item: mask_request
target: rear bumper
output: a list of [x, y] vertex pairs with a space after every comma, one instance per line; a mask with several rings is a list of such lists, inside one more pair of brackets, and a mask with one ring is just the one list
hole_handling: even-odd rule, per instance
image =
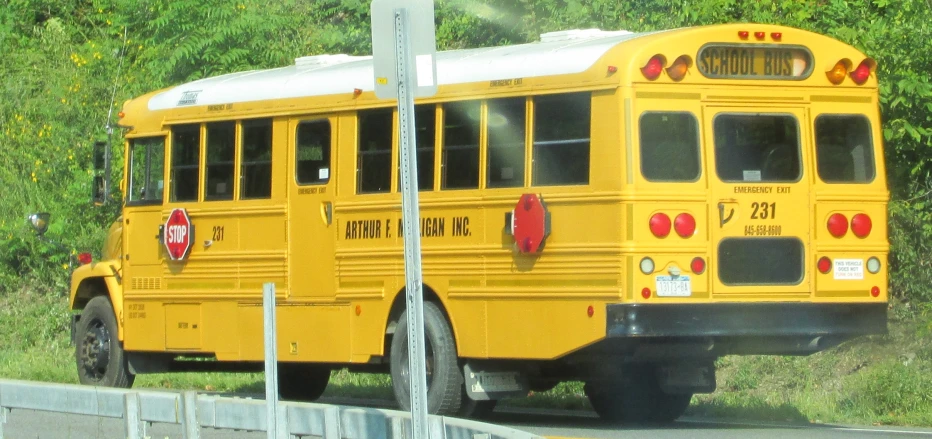
[[847, 338], [856, 336], [887, 333], [887, 303], [858, 304], [836, 303], [711, 303], [707, 304], [613, 304], [607, 306], [607, 337], [730, 337], [839, 336]]

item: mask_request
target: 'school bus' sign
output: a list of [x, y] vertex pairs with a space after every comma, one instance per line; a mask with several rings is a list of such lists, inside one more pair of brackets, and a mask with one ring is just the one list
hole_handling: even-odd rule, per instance
[[717, 44], [713, 43], [703, 46], [699, 51], [697, 57], [698, 69], [703, 76], [713, 79], [774, 79], [799, 80], [807, 78], [812, 73], [812, 54], [804, 48], [794, 46], [756, 45], [739, 45]]

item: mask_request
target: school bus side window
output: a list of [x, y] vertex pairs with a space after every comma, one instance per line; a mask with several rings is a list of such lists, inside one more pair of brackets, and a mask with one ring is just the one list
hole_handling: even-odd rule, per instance
[[357, 193], [382, 193], [390, 191], [392, 166], [391, 160], [392, 146], [392, 109], [379, 109], [359, 112], [357, 180]]
[[331, 132], [331, 126], [328, 120], [302, 121], [297, 128], [296, 139], [296, 182], [301, 185], [318, 184], [326, 184], [330, 178]]
[[468, 101], [443, 104], [442, 181], [442, 189], [476, 189], [479, 185], [479, 141], [481, 101]]
[[487, 126], [488, 134], [487, 187], [492, 188], [519, 187], [524, 186], [525, 162], [526, 107], [526, 99], [522, 97], [489, 100], [487, 105], [488, 109]]
[[434, 174], [435, 143], [436, 121], [436, 105], [419, 105], [415, 107], [415, 121], [417, 161], [418, 173], [418, 185], [419, 191], [428, 191], [433, 190]]
[[165, 140], [162, 136], [154, 138], [139, 138], [130, 140], [130, 168], [128, 194], [128, 202], [161, 202], [163, 193]]
[[818, 174], [822, 180], [828, 183], [867, 183], [873, 181], [875, 174], [870, 124], [866, 116], [860, 115], [819, 115], [815, 121], [815, 130]]
[[695, 116], [690, 113], [666, 112], [651, 112], [642, 115], [639, 122], [640, 140], [641, 168], [642, 175], [649, 181], [689, 182], [697, 180], [700, 176], [700, 160], [698, 122]]
[[586, 185], [589, 181], [591, 93], [575, 93], [534, 97], [534, 116], [533, 167], [532, 184], [536, 186], [569, 185]]
[[206, 145], [205, 200], [233, 200], [234, 161], [235, 147], [235, 132], [236, 126], [234, 122], [221, 122], [206, 124]]
[[272, 121], [264, 118], [263, 120], [247, 121], [242, 123], [242, 150], [241, 199], [271, 198], [271, 167]]
[[199, 179], [200, 126], [196, 124], [175, 126], [172, 131], [171, 202], [193, 201], [197, 201], [198, 197]]

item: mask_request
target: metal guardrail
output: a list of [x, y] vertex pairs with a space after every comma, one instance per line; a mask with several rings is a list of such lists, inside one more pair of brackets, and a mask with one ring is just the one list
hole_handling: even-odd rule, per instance
[[[10, 416], [14, 416], [12, 410], [24, 409], [120, 419], [124, 420], [126, 437], [130, 439], [145, 439], [147, 429], [152, 423], [181, 424], [184, 439], [200, 439], [200, 428], [231, 429], [253, 431], [268, 431], [266, 401], [202, 395], [192, 391], [180, 393], [149, 390], [133, 390], [9, 380], [0, 380], [0, 439], [4, 438], [3, 427]], [[412, 437], [410, 413], [391, 410], [347, 407], [312, 403], [278, 402], [277, 427], [280, 439], [314, 436], [326, 439], [403, 439]], [[539, 436], [508, 427], [461, 419], [430, 415], [428, 421], [430, 439], [539, 439]]]

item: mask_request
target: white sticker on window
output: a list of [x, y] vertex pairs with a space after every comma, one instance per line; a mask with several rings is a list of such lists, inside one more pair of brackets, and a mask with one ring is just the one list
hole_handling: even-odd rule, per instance
[[318, 172], [319, 176], [318, 177], [319, 180], [325, 180], [329, 178], [329, 168], [320, 168]]
[[743, 181], [752, 181], [757, 182], [761, 181], [761, 170], [743, 170]]
[[860, 259], [835, 259], [833, 270], [835, 280], [864, 280], [864, 261]]
[[216, 188], [216, 193], [219, 194], [225, 194], [226, 192], [226, 183], [222, 182], [221, 183], [217, 183]]
[[163, 180], [159, 180], [157, 185], [159, 190], [162, 190], [163, 188]]

